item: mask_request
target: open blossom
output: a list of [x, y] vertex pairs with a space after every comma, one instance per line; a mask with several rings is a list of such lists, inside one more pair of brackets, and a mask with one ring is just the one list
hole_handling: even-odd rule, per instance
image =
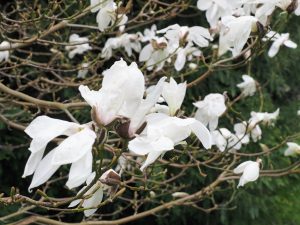
[[167, 115], [158, 113], [154, 113], [147, 116], [147, 126], [141, 135], [138, 136], [134, 139], [129, 142], [129, 150], [139, 155], [148, 155], [146, 160], [140, 170], [143, 170], [149, 165], [153, 163], [160, 156], [164, 153], [170, 150], [174, 149], [174, 147], [191, 135], [192, 131], [196, 135], [206, 149], [210, 148], [212, 143], [211, 136], [209, 132], [205, 126], [200, 122], [192, 118], [183, 119], [175, 117], [171, 117]]
[[141, 46], [139, 38], [140, 37], [136, 34], [131, 34], [125, 33], [117, 37], [111, 38], [109, 38], [106, 42], [104, 47], [102, 50], [101, 57], [104, 58], [108, 59], [112, 57], [112, 51], [119, 48], [124, 48], [128, 56], [131, 57], [133, 52], [133, 51], [138, 52], [142, 51], [141, 50]]
[[212, 38], [210, 34], [208, 29], [198, 26], [189, 27], [185, 26], [179, 26], [178, 24], [174, 24], [158, 31], [156, 32], [159, 34], [164, 34], [164, 37], [167, 39], [171, 49], [171, 51], [175, 51], [181, 44], [186, 42], [195, 44], [200, 47], [206, 47], [209, 45], [209, 41], [213, 39]]
[[220, 128], [220, 129], [212, 131], [211, 133], [213, 142], [213, 145], [217, 145], [216, 146], [222, 153], [225, 149], [232, 150], [239, 150], [241, 147], [241, 142], [237, 136], [229, 131], [228, 129], [224, 128]]
[[195, 118], [200, 121], [206, 126], [208, 125], [210, 130], [212, 131], [216, 129], [218, 125], [218, 120], [221, 115], [226, 111], [225, 98], [223, 95], [219, 94], [208, 94], [204, 99], [193, 104], [198, 108], [196, 114], [195, 113]]
[[71, 36], [70, 34], [69, 40], [70, 46], [66, 46], [65, 49], [69, 52], [68, 57], [72, 59], [76, 54], [82, 54], [87, 51], [92, 49], [92, 47], [87, 42], [90, 40], [86, 37], [81, 37], [77, 34], [72, 34]]
[[251, 182], [257, 180], [259, 176], [260, 166], [261, 161], [259, 158], [256, 162], [252, 161], [246, 161], [242, 163], [232, 171], [236, 174], [238, 174], [242, 173], [242, 175], [240, 178], [239, 183], [237, 187], [244, 186], [246, 183]]
[[250, 122], [250, 126], [254, 126], [255, 124], [260, 123], [267, 125], [273, 125], [273, 122], [277, 119], [279, 115], [280, 109], [277, 109], [276, 111], [272, 113], [262, 112], [251, 112], [251, 117], [249, 121]]
[[237, 17], [231, 16], [227, 16], [222, 18], [222, 27], [220, 32], [219, 45], [219, 53], [218, 51], [219, 56], [224, 55], [227, 51], [231, 51], [233, 56], [237, 56], [240, 54], [248, 39], [252, 30], [252, 29], [256, 29], [256, 24], [257, 20], [255, 17], [251, 16], [245, 16]]
[[244, 81], [244, 82], [241, 83], [236, 86], [242, 90], [243, 97], [244, 96], [253, 96], [255, 94], [256, 90], [256, 83], [255, 81], [251, 76], [247, 75], [243, 75], [242, 77]]
[[100, 0], [91, 0], [91, 12], [95, 13], [95, 12], [99, 11], [98, 12], [96, 19], [97, 23], [98, 23], [98, 27], [100, 31], [104, 31], [109, 27], [113, 25], [120, 26], [124, 25], [126, 24], [128, 19], [126, 15], [117, 12], [118, 7], [114, 0], [104, 0], [106, 1]]
[[87, 86], [82, 85], [79, 87], [82, 97], [86, 100], [89, 105], [93, 107], [94, 113], [94, 120], [98, 123], [105, 126], [109, 124], [118, 118], [123, 117], [129, 119], [130, 124], [128, 130], [128, 134], [130, 137], [134, 135], [137, 130], [142, 126], [145, 121], [145, 117], [158, 100], [161, 95], [163, 88], [165, 77], [161, 78], [151, 93], [148, 94], [144, 100], [143, 96], [145, 91], [145, 83], [143, 74], [137, 67], [136, 63], [132, 63], [129, 67], [126, 62], [122, 60], [115, 62], [111, 68], [103, 72], [104, 77], [102, 83], [102, 88], [97, 91], [90, 90]]
[[[103, 184], [102, 185], [100, 181], [97, 181], [83, 196], [86, 198], [84, 199], [79, 199], [72, 201], [68, 207], [74, 207], [78, 205], [81, 201], [83, 201], [82, 206], [84, 208], [91, 208], [89, 209], [84, 210], [84, 214], [87, 218], [88, 217], [94, 214], [97, 210], [97, 206], [102, 202], [103, 196], [103, 189], [105, 188]], [[94, 172], [90, 174], [86, 181], [86, 186], [85, 186], [77, 193], [79, 194], [91, 183], [95, 176], [95, 172]], [[90, 195], [92, 195], [88, 198], [86, 197]]]
[[197, 48], [192, 46], [191, 43], [188, 43], [184, 48], [180, 47], [177, 52], [177, 57], [174, 64], [176, 70], [179, 71], [183, 69], [187, 59], [190, 61], [193, 57], [194, 56], [198, 57], [202, 55], [202, 52]]
[[171, 53], [167, 40], [163, 37], [159, 38], [157, 37], [152, 39], [150, 43], [144, 46], [142, 50], [140, 51], [139, 60], [141, 62], [146, 62], [147, 70], [153, 70], [155, 67], [155, 71], [158, 71], [162, 69], [165, 63], [165, 62], [170, 59], [168, 58]]
[[203, 11], [206, 11], [206, 18], [212, 28], [216, 27], [218, 22], [221, 17], [232, 15], [234, 7], [235, 5], [236, 7], [236, 1], [232, 0], [198, 0], [197, 3], [198, 10], [199, 9]]
[[[24, 177], [34, 174], [29, 189], [31, 189], [40, 185], [47, 181], [56, 171], [61, 165], [69, 164], [72, 163], [69, 174], [69, 178], [66, 185], [70, 188], [76, 187], [82, 184], [88, 177], [92, 170], [92, 146], [95, 140], [96, 136], [95, 132], [91, 129], [89, 124], [81, 125], [71, 122], [55, 119], [45, 116], [40, 116], [33, 120], [30, 124], [25, 130], [25, 131], [32, 139], [29, 149], [31, 153], [24, 170], [23, 178]], [[44, 156], [45, 150], [49, 142], [55, 138], [62, 135], [67, 136], [59, 145]]]
[[249, 135], [250, 135], [253, 141], [256, 142], [261, 139], [262, 133], [261, 129], [257, 123], [254, 127], [249, 126], [244, 120], [243, 122], [235, 124], [234, 126], [234, 130], [236, 135], [240, 140], [242, 144], [248, 144], [250, 140], [249, 139]]
[[273, 42], [268, 52], [269, 57], [273, 57], [277, 54], [279, 50], [282, 45], [286, 46], [286, 47], [294, 49], [297, 48], [297, 44], [290, 40], [289, 39], [289, 33], [280, 34], [273, 31], [271, 31], [266, 34], [266, 38], [264, 38], [265, 41], [269, 39]]
[[[3, 51], [0, 51], [0, 62], [5, 61], [7, 61], [9, 57], [9, 51], [7, 50]], [[4, 42], [1, 42], [0, 47], [5, 47], [9, 48], [10, 47], [10, 43], [6, 41], [2, 41]]]
[[289, 156], [293, 155], [300, 154], [300, 147], [297, 143], [291, 142], [287, 142], [288, 147], [285, 151], [284, 154], [285, 156]]
[[162, 93], [162, 95], [165, 101], [167, 102], [169, 110], [169, 114], [173, 117], [176, 113], [178, 109], [179, 110], [183, 102], [186, 92], [186, 82], [178, 84], [175, 81], [171, 76], [169, 84], [168, 82], [165, 82], [164, 87]]

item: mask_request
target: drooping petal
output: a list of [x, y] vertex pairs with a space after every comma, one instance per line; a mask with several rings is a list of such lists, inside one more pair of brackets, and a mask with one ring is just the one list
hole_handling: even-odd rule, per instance
[[[89, 199], [84, 200], [83, 204], [81, 205], [85, 208], [89, 208], [96, 207], [102, 202], [103, 196], [103, 190], [101, 186]], [[85, 210], [84, 213], [87, 218], [88, 217], [95, 213], [97, 210], [97, 208], [93, 209]], [[91, 189], [93, 189], [92, 187]]]
[[259, 163], [257, 162], [250, 162], [245, 168], [242, 177], [240, 179], [240, 183], [239, 181], [238, 187], [243, 186], [247, 183], [250, 182], [257, 180], [259, 176]]
[[54, 165], [61, 165], [75, 162], [82, 158], [85, 155], [91, 150], [96, 137], [96, 134], [89, 128], [84, 128], [84, 129], [77, 133], [71, 136], [66, 139], [57, 147], [53, 150], [54, 153], [52, 161], [53, 166]]
[[71, 189], [79, 186], [85, 182], [90, 174], [92, 173], [92, 161], [93, 157], [92, 156], [92, 152], [87, 152], [87, 154], [76, 162], [72, 163], [69, 173], [69, 177], [67, 182], [66, 185], [69, 189]]
[[39, 116], [33, 120], [25, 130], [25, 134], [26, 133], [33, 139], [30, 145], [30, 146], [29, 150], [33, 153], [40, 151], [43, 151], [48, 143], [49, 142], [56, 137], [60, 136], [61, 135], [70, 135], [75, 133], [78, 132], [81, 126], [75, 123], [51, 118], [47, 116]]
[[44, 153], [45, 148], [44, 150], [39, 151], [32, 153], [31, 154], [26, 164], [23, 175], [22, 176], [23, 178], [32, 174], [33, 174], [42, 158]]
[[197, 137], [201, 142], [203, 146], [207, 149], [211, 148], [212, 142], [212, 138], [210, 133], [208, 129], [199, 121], [195, 120], [195, 122], [190, 125], [189, 125], [192, 130], [192, 131]]
[[243, 172], [247, 166], [253, 162], [254, 161], [246, 161], [242, 163], [232, 171], [236, 174], [244, 173]]
[[147, 156], [147, 158], [140, 169], [142, 171], [151, 164], [155, 162], [163, 152], [155, 151], [150, 152]]
[[56, 171], [59, 167], [61, 165], [54, 165], [51, 163], [53, 159], [54, 153], [54, 151], [52, 150], [41, 160], [37, 167], [33, 177], [32, 180], [32, 181], [29, 187], [29, 190], [38, 186], [46, 182]]

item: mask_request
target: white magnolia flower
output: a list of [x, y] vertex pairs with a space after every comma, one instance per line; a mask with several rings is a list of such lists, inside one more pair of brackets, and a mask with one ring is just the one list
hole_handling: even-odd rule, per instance
[[177, 57], [174, 64], [176, 70], [178, 71], [182, 70], [186, 62], [187, 57], [189, 61], [192, 60], [193, 55], [194, 56], [198, 57], [202, 55], [202, 53], [198, 48], [194, 47], [193, 48], [191, 43], [189, 43], [183, 48], [180, 47], [177, 52]]
[[[61, 165], [72, 163], [69, 174], [69, 178], [66, 185], [70, 188], [76, 187], [82, 184], [86, 180], [92, 169], [92, 147], [96, 137], [95, 131], [91, 130], [90, 125], [81, 125], [71, 122], [55, 119], [45, 116], [39, 116], [31, 122], [29, 126], [24, 130], [32, 139], [29, 149], [32, 152], [25, 167], [23, 177], [29, 176], [34, 173], [34, 175], [31, 183], [29, 189], [36, 187], [46, 182], [56, 171]], [[52, 150], [43, 157], [46, 147], [51, 140], [63, 134], [68, 137], [60, 143], [57, 147]]]
[[237, 84], [237, 87], [241, 89], [242, 93], [242, 95], [246, 97], [247, 96], [253, 96], [255, 94], [256, 90], [256, 83], [255, 81], [251, 76], [247, 75], [244, 75], [242, 76], [243, 80], [245, 81], [239, 84]]
[[242, 144], [248, 144], [250, 140], [249, 139], [249, 134], [250, 134], [253, 141], [256, 142], [261, 139], [262, 133], [261, 129], [257, 123], [254, 127], [252, 127], [244, 121], [242, 123], [238, 123], [234, 125], [234, 130], [236, 135], [240, 140]]
[[168, 105], [170, 115], [173, 116], [176, 114], [177, 110], [179, 110], [183, 102], [186, 92], [186, 82], [178, 84], [177, 84], [175, 80], [171, 77], [169, 83], [165, 82], [164, 87], [162, 93], [163, 98], [164, 98]]
[[192, 118], [183, 119], [175, 117], [171, 117], [167, 115], [158, 113], [154, 113], [147, 116], [147, 126], [143, 133], [139, 136], [129, 142], [128, 148], [133, 152], [139, 155], [148, 155], [146, 160], [141, 168], [142, 171], [149, 165], [153, 163], [159, 156], [168, 151], [174, 149], [174, 147], [191, 135], [192, 131], [196, 135], [206, 149], [210, 148], [212, 143], [211, 136], [209, 132], [205, 126], [200, 122]]
[[101, 57], [107, 59], [111, 58], [112, 56], [112, 51], [119, 48], [124, 48], [128, 56], [131, 57], [134, 50], [137, 53], [141, 51], [141, 46], [139, 38], [140, 37], [136, 34], [131, 34], [125, 33], [120, 36], [112, 38], [109, 38], [106, 42], [104, 47], [102, 50]]
[[121, 59], [120, 61], [115, 62], [111, 68], [103, 72], [104, 77], [102, 83], [102, 88], [98, 91], [91, 90], [86, 86], [81, 85], [79, 89], [83, 98], [87, 101], [88, 104], [94, 108], [97, 122], [105, 126], [109, 124], [116, 119], [120, 117], [128, 118], [130, 122], [128, 133], [129, 137], [133, 137], [136, 131], [142, 126], [145, 121], [145, 117], [156, 103], [161, 95], [163, 89], [165, 77], [161, 78], [153, 90], [143, 100], [143, 96], [145, 91], [145, 84], [144, 77], [142, 73], [134, 62], [128, 67], [127, 63]]
[[241, 147], [241, 142], [237, 136], [231, 133], [228, 129], [224, 128], [220, 128], [220, 129], [212, 131], [211, 133], [213, 142], [213, 145], [216, 145], [218, 149], [222, 152], [226, 149], [231, 150], [239, 150]]
[[85, 78], [88, 72], [89, 64], [90, 63], [84, 63], [81, 65], [81, 69], [78, 71], [77, 78]]
[[288, 148], [285, 150], [284, 155], [286, 156], [290, 156], [298, 154], [300, 154], [300, 147], [297, 143], [291, 142], [287, 142]]
[[[9, 55], [9, 51], [7, 50], [3, 51], [0, 51], [0, 62], [4, 61], [8, 61]], [[10, 43], [6, 41], [3, 41], [2, 43], [1, 41], [0, 48], [3, 47], [8, 48], [10, 47]]]
[[204, 100], [196, 102], [194, 104], [198, 109], [195, 115], [195, 118], [200, 121], [206, 126], [208, 125], [210, 130], [212, 131], [216, 129], [218, 125], [218, 119], [226, 110], [225, 99], [223, 95], [219, 94], [208, 94], [204, 99]]
[[178, 24], [174, 24], [174, 25], [169, 26], [161, 30], [157, 31], [157, 33], [162, 34], [164, 34], [164, 36], [168, 41], [171, 50], [169, 51], [173, 52], [179, 47], [181, 42], [193, 43], [200, 47], [206, 47], [209, 45], [209, 41], [213, 39], [212, 38], [210, 34], [208, 29], [198, 26], [189, 27], [185, 26], [179, 26]]
[[171, 53], [167, 40], [163, 37], [159, 38], [153, 38], [149, 44], [145, 45], [141, 51], [140, 50], [139, 61], [142, 62], [146, 62], [147, 70], [152, 70], [156, 67], [155, 71], [158, 71], [162, 69], [165, 63], [165, 62], [169, 60], [169, 56]]
[[203, 11], [206, 11], [206, 18], [212, 28], [216, 27], [218, 22], [221, 17], [228, 16], [232, 15], [234, 7], [235, 6], [237, 6], [237, 1], [233, 0], [197, 0], [197, 8]]
[[[72, 201], [68, 207], [74, 207], [76, 206], [83, 200], [82, 207], [88, 209], [84, 210], [84, 214], [87, 218], [88, 217], [92, 215], [97, 211], [97, 207], [102, 201], [103, 197], [103, 193], [104, 185], [99, 181], [98, 181], [83, 195], [84, 199], [79, 199]], [[86, 182], [86, 186], [85, 186], [77, 193], [79, 194], [91, 183], [95, 176], [95, 172], [93, 172], [88, 178]], [[92, 195], [88, 198], [86, 197], [90, 195]]]
[[271, 113], [263, 112], [251, 112], [251, 117], [249, 121], [251, 127], [252, 127], [256, 124], [261, 123], [267, 125], [273, 125], [273, 122], [277, 119], [279, 115], [280, 109], [278, 108], [275, 112]]
[[236, 174], [238, 174], [242, 173], [242, 175], [240, 178], [239, 183], [237, 187], [244, 186], [246, 183], [251, 182], [257, 180], [259, 176], [260, 166], [261, 161], [260, 159], [255, 162], [253, 161], [246, 161], [242, 163], [232, 171]]
[[296, 47], [297, 49], [297, 44], [290, 40], [289, 39], [289, 33], [280, 34], [273, 31], [271, 31], [266, 34], [266, 38], [262, 39], [265, 41], [269, 39], [273, 42], [268, 52], [269, 57], [274, 57], [278, 52], [281, 46], [284, 45], [289, 48], [295, 49]]
[[90, 40], [86, 37], [81, 37], [77, 34], [72, 34], [71, 36], [70, 34], [69, 40], [70, 46], [66, 46], [65, 49], [69, 52], [68, 57], [72, 59], [76, 54], [82, 54], [87, 51], [92, 49], [88, 42]]
[[219, 45], [219, 53], [218, 51], [219, 56], [223, 55], [225, 53], [229, 50], [232, 52], [233, 56], [237, 56], [240, 54], [248, 39], [252, 30], [252, 29], [256, 29], [256, 24], [257, 20], [255, 17], [251, 16], [243, 16], [239, 17], [227, 16], [222, 18], [222, 27], [220, 32]]
[[147, 29], [145, 29], [143, 34], [139, 33], [142, 42], [150, 42], [152, 40], [157, 38], [156, 34], [157, 28], [155, 24], [154, 23], [151, 27], [151, 29], [145, 28]]
[[118, 14], [118, 7], [114, 0], [104, 0], [106, 1], [100, 0], [91, 0], [91, 8], [92, 6], [91, 12], [93, 12], [94, 13], [98, 11], [97, 17], [96, 18], [97, 24], [98, 22], [98, 27], [100, 31], [104, 31], [109, 27], [113, 25], [118, 26], [122, 26], [126, 24], [128, 19], [128, 17], [124, 14]]
[[122, 58], [121, 60], [114, 63], [111, 68], [103, 72], [104, 77], [102, 83], [102, 88], [98, 91], [90, 90], [87, 86], [81, 85], [79, 89], [82, 96], [87, 102], [91, 106], [95, 108], [98, 118], [99, 122], [103, 125], [107, 125], [117, 118], [118, 116], [122, 115], [126, 117], [130, 117], [135, 111], [144, 95], [144, 87], [145, 83], [143, 74], [137, 67], [136, 63], [131, 63], [130, 67]]

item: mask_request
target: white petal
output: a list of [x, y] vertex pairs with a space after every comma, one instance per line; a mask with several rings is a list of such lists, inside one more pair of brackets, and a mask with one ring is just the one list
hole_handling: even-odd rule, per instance
[[54, 165], [50, 162], [53, 160], [54, 151], [52, 149], [42, 160], [37, 167], [37, 168], [32, 179], [32, 181], [29, 187], [29, 190], [38, 186], [46, 182], [56, 171], [59, 167], [59, 165]]
[[[83, 204], [81, 205], [85, 208], [96, 207], [100, 204], [103, 198], [103, 190], [101, 186], [91, 197], [91, 198], [84, 200]], [[85, 210], [84, 213], [86, 217], [90, 216], [96, 212], [98, 210], [96, 209], [98, 208], [94, 209]], [[93, 190], [93, 186], [91, 189]]]
[[250, 164], [254, 162], [252, 161], [246, 161], [242, 163], [232, 171], [236, 174], [238, 174], [243, 173], [244, 169]]
[[271, 58], [275, 56], [278, 52], [279, 50], [279, 46], [278, 46], [273, 43], [270, 48], [268, 52], [268, 56]]
[[184, 49], [180, 49], [177, 54], [177, 56], [176, 60], [174, 64], [175, 68], [177, 71], [181, 71], [183, 68], [186, 62], [186, 55]]
[[149, 153], [146, 160], [140, 169], [142, 171], [151, 164], [155, 162], [163, 152], [155, 151], [153, 151]]
[[190, 126], [192, 130], [201, 142], [206, 149], [207, 149], [211, 148], [212, 142], [212, 138], [210, 133], [208, 129], [199, 121], [195, 120], [196, 121], [192, 124]]
[[22, 176], [23, 178], [32, 174], [33, 174], [37, 167], [43, 156], [44, 152], [45, 149], [42, 150], [37, 152], [32, 152], [26, 164], [23, 175]]
[[86, 155], [79, 160], [73, 163], [72, 164], [70, 169], [68, 181], [67, 180], [66, 186], [70, 189], [77, 187], [84, 183], [92, 172], [92, 162], [93, 158], [92, 156], [92, 152], [88, 152]]
[[39, 116], [33, 120], [25, 130], [26, 133], [33, 139], [30, 145], [29, 151], [34, 152], [32, 153], [44, 150], [49, 141], [50, 141], [56, 137], [62, 135], [69, 135], [78, 132], [81, 126], [75, 123], [52, 118], [45, 116]]
[[197, 2], [197, 6], [200, 10], [204, 11], [211, 7], [211, 5], [214, 3], [210, 0], [198, 0]]
[[66, 139], [57, 147], [53, 150], [54, 153], [52, 163], [55, 165], [61, 165], [75, 162], [81, 158], [91, 150], [96, 137], [96, 135], [93, 131], [88, 128], [84, 128], [84, 129], [77, 133], [71, 136]]

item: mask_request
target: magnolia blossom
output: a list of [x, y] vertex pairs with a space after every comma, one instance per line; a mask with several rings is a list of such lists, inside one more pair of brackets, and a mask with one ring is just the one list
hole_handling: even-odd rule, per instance
[[204, 99], [204, 100], [196, 102], [194, 104], [198, 109], [195, 115], [195, 118], [200, 121], [206, 126], [208, 125], [210, 130], [212, 131], [216, 129], [218, 125], [218, 119], [226, 110], [225, 99], [223, 95], [219, 94], [208, 94]]
[[88, 72], [89, 64], [90, 63], [84, 63], [81, 65], [81, 69], [78, 71], [77, 78], [85, 78]]
[[261, 161], [259, 158], [256, 162], [252, 161], [246, 161], [242, 163], [232, 171], [236, 174], [238, 174], [242, 173], [242, 175], [240, 178], [239, 183], [237, 187], [244, 186], [246, 183], [251, 182], [257, 180], [259, 176], [260, 166]]
[[153, 163], [159, 156], [170, 150], [174, 149], [174, 147], [191, 135], [192, 131], [196, 135], [206, 149], [210, 148], [212, 144], [211, 136], [209, 132], [205, 126], [200, 122], [192, 118], [183, 119], [175, 117], [171, 117], [167, 115], [158, 113], [154, 113], [147, 116], [147, 127], [141, 135], [130, 141], [128, 146], [131, 151], [139, 155], [148, 155], [146, 160], [141, 168], [142, 171], [149, 165]]
[[237, 84], [237, 87], [241, 89], [242, 91], [242, 95], [246, 97], [247, 96], [253, 96], [255, 94], [256, 90], [256, 83], [254, 79], [248, 75], [243, 75], [242, 77], [244, 81], [245, 82], [243, 82], [239, 84]]
[[171, 51], [175, 51], [178, 47], [180, 47], [182, 42], [183, 43], [187, 42], [189, 43], [193, 43], [200, 47], [207, 47], [209, 44], [209, 40], [213, 40], [210, 34], [208, 29], [198, 26], [189, 27], [185, 26], [179, 26], [178, 24], [174, 24], [174, 25], [169, 26], [161, 30], [157, 31], [157, 33], [162, 34], [164, 34], [164, 37], [169, 40], [168, 41], [171, 49]]
[[245, 16], [237, 17], [231, 16], [227, 16], [222, 18], [222, 25], [220, 33], [219, 44], [219, 53], [218, 51], [219, 56], [223, 55], [225, 53], [229, 50], [232, 52], [233, 56], [237, 56], [240, 54], [248, 39], [252, 30], [257, 28], [256, 27], [257, 18], [256, 18], [252, 16]]
[[[82, 205], [83, 208], [87, 208], [88, 209], [84, 210], [84, 214], [87, 218], [88, 217], [94, 214], [97, 210], [97, 206], [102, 202], [103, 196], [104, 185], [99, 181], [98, 181], [82, 196], [85, 197], [84, 200], [83, 199], [79, 199], [72, 201], [68, 207], [74, 207], [78, 205], [81, 201], [83, 201]], [[95, 172], [91, 173], [86, 182], [86, 186], [85, 186], [77, 193], [79, 194], [91, 183], [95, 176]], [[86, 197], [90, 195], [92, 195], [88, 198]]]
[[249, 126], [244, 120], [242, 123], [238, 123], [234, 125], [234, 128], [235, 134], [240, 140], [242, 144], [248, 144], [250, 140], [249, 139], [249, 135], [250, 135], [253, 141], [256, 142], [261, 139], [262, 133], [261, 129], [257, 123], [254, 127]]
[[139, 33], [142, 42], [150, 42], [152, 40], [157, 38], [156, 34], [157, 28], [155, 24], [153, 24], [150, 29], [146, 28], [143, 33], [144, 34], [140, 33]]
[[72, 59], [76, 54], [82, 54], [87, 51], [92, 49], [92, 47], [87, 42], [90, 40], [86, 37], [81, 37], [77, 34], [72, 34], [71, 36], [70, 34], [69, 40], [70, 46], [66, 46], [65, 49], [69, 52], [68, 57]]
[[220, 128], [220, 129], [212, 131], [211, 133], [213, 142], [213, 145], [217, 145], [216, 146], [222, 153], [225, 149], [232, 150], [239, 150], [241, 147], [241, 142], [237, 136], [231, 133], [228, 129], [224, 128]]
[[128, 56], [131, 57], [134, 49], [135, 52], [140, 52], [141, 50], [141, 45], [139, 41], [139, 36], [136, 34], [131, 34], [125, 33], [118, 37], [110, 38], [106, 41], [104, 48], [102, 50], [101, 57], [104, 58], [108, 59], [112, 57], [112, 51], [119, 48], [123, 47], [125, 50]]
[[165, 63], [165, 62], [169, 60], [169, 58], [168, 58], [171, 53], [167, 40], [164, 37], [158, 38], [157, 37], [152, 39], [150, 43], [144, 46], [140, 53], [139, 57], [139, 61], [142, 62], [146, 62], [147, 70], [152, 70], [156, 67], [155, 71], [158, 71], [162, 69]]
[[[0, 51], [0, 62], [5, 61], [7, 61], [9, 57], [9, 51], [7, 50], [3, 51]], [[0, 48], [3, 47], [8, 48], [10, 47], [10, 43], [6, 41], [3, 41], [2, 43], [1, 41]]]
[[117, 4], [112, 0], [104, 0], [106, 1], [100, 0], [91, 0], [91, 12], [95, 13], [95, 12], [99, 11], [96, 18], [96, 22], [97, 20], [99, 30], [102, 31], [106, 30], [110, 25], [122, 26], [127, 23], [128, 17], [124, 14], [118, 14], [117, 10], [118, 8]]
[[284, 155], [286, 156], [290, 156], [298, 154], [300, 154], [300, 147], [297, 143], [291, 142], [287, 142], [288, 148], [285, 150]]
[[274, 57], [278, 52], [281, 46], [284, 45], [289, 48], [295, 49], [296, 47], [297, 49], [297, 44], [290, 40], [289, 39], [289, 33], [280, 34], [273, 31], [271, 31], [266, 34], [266, 37], [268, 38], [264, 38], [265, 41], [269, 39], [272, 41], [273, 41], [273, 43], [270, 48], [268, 52], [269, 57]]
[[[89, 124], [80, 125], [75, 123], [51, 118], [46, 116], [39, 116], [31, 122], [29, 126], [24, 130], [32, 139], [29, 149], [31, 153], [24, 170], [23, 178], [24, 177], [34, 174], [29, 189], [31, 189], [40, 185], [47, 181], [56, 171], [61, 165], [72, 163], [69, 174], [69, 178], [66, 185], [70, 188], [76, 187], [82, 184], [88, 177], [92, 170], [92, 147], [96, 137], [95, 132], [91, 129]], [[59, 145], [44, 156], [45, 149], [50, 141], [61, 135], [68, 136]]]
[[273, 125], [273, 121], [277, 119], [279, 115], [280, 109], [278, 108], [275, 112], [271, 113], [263, 112], [264, 113], [258, 112], [251, 112], [251, 117], [249, 121], [251, 127], [255, 125], [255, 124], [262, 123], [268, 125]]
[[194, 56], [198, 57], [202, 55], [202, 52], [198, 49], [196, 47], [192, 47], [191, 43], [189, 43], [183, 48], [180, 47], [177, 52], [177, 57], [174, 65], [176, 70], [179, 71], [183, 69], [186, 62], [186, 59], [190, 60], [188, 61], [192, 60], [193, 55]]
[[134, 62], [128, 67], [127, 63], [121, 59], [120, 61], [115, 62], [111, 68], [103, 72], [102, 88], [98, 91], [90, 90], [87, 86], [81, 85], [79, 89], [83, 98], [86, 100], [89, 105], [93, 107], [95, 120], [99, 124], [106, 126], [116, 119], [121, 117], [129, 119], [130, 123], [128, 130], [128, 134], [130, 137], [134, 135], [137, 130], [142, 126], [145, 121], [145, 117], [158, 100], [162, 92], [164, 83], [165, 77], [161, 78], [152, 92], [147, 95], [144, 100], [143, 97], [145, 90], [145, 84], [144, 77], [142, 73]]
[[162, 93], [163, 98], [164, 98], [168, 105], [170, 115], [173, 116], [176, 114], [177, 110], [179, 110], [183, 102], [186, 92], [186, 82], [178, 84], [177, 84], [175, 80], [171, 77], [169, 83], [165, 82]]
[[221, 17], [232, 15], [234, 6], [238, 5], [236, 0], [198, 0], [197, 3], [198, 10], [199, 9], [203, 11], [206, 11], [206, 18], [212, 28], [216, 27], [218, 22]]

